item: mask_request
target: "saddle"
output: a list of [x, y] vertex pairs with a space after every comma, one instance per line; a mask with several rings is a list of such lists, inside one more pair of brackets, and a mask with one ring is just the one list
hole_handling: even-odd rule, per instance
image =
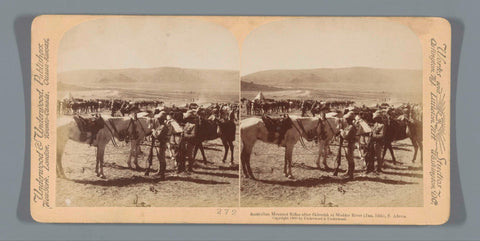
[[73, 117], [73, 118], [77, 124], [78, 127], [81, 133], [80, 137], [80, 141], [84, 142], [85, 141], [87, 140], [88, 133], [91, 133], [89, 144], [92, 145], [93, 143], [94, 138], [95, 140], [97, 134], [100, 129], [104, 128], [105, 124], [103, 120], [100, 116], [93, 116], [89, 118], [85, 118], [78, 115], [74, 116]]
[[[290, 119], [288, 115], [282, 116], [283, 117], [273, 118], [272, 117], [265, 115], [262, 116], [262, 121], [263, 121], [268, 131], [268, 141], [270, 141], [279, 145], [285, 137], [285, 133], [293, 126], [292, 120]], [[278, 132], [279, 135], [277, 140], [275, 140], [275, 136]]]

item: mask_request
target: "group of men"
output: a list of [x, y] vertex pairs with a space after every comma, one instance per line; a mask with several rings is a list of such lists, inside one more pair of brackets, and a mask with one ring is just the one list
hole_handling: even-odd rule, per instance
[[[373, 172], [378, 173], [382, 172], [383, 161], [382, 152], [384, 147], [385, 139], [385, 130], [386, 128], [382, 118], [381, 113], [377, 111], [373, 115], [373, 119], [374, 123], [372, 129], [370, 133], [369, 139], [366, 150], [367, 154], [365, 158], [367, 168], [366, 170], [367, 174]], [[346, 127], [340, 131], [340, 135], [347, 143], [347, 150], [346, 157], [348, 164], [348, 168], [346, 176], [351, 179], [353, 175], [355, 168], [354, 156], [353, 155], [354, 152], [358, 128], [359, 128], [355, 120], [355, 115], [352, 111], [345, 113], [344, 118], [347, 123]], [[378, 163], [375, 170], [375, 160]]]
[[161, 112], [155, 116], [155, 120], [153, 121], [157, 124], [152, 126], [152, 143], [148, 159], [150, 166], [152, 162], [154, 148], [156, 147], [157, 153], [157, 157], [159, 161], [159, 169], [157, 173], [159, 174], [161, 180], [165, 180], [166, 162], [165, 153], [168, 145], [170, 146], [171, 158], [175, 160], [177, 174], [183, 173], [187, 174], [192, 171], [194, 162], [193, 152], [196, 144], [197, 144], [197, 127], [196, 116], [190, 111], [188, 111], [184, 114], [182, 126], [180, 126], [169, 116], [165, 112]]

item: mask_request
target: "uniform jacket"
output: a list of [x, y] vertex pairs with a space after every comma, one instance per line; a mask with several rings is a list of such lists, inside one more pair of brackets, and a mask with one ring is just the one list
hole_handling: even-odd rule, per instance
[[373, 127], [372, 130], [372, 138], [373, 140], [378, 142], [379, 141], [383, 141], [385, 137], [385, 125], [382, 123], [380, 123], [376, 122]]
[[350, 144], [355, 143], [355, 139], [357, 130], [356, 129], [354, 125], [350, 124], [346, 127], [346, 128], [342, 130], [340, 134], [343, 139], [345, 140]]
[[190, 142], [195, 142], [195, 141], [197, 137], [197, 127], [195, 124], [188, 122], [187, 122], [184, 127], [183, 140]]

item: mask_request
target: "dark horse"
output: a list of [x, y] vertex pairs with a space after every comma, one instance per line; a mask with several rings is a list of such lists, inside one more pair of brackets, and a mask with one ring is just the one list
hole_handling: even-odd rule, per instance
[[197, 143], [195, 146], [193, 157], [195, 159], [198, 150], [200, 150], [205, 163], [209, 163], [208, 162], [205, 155], [204, 148], [202, 142], [209, 140], [214, 140], [220, 138], [225, 149], [224, 156], [222, 160], [223, 164], [226, 161], [229, 149], [231, 153], [231, 159], [230, 164], [233, 165], [234, 157], [234, 146], [233, 141], [235, 140], [236, 126], [234, 119], [234, 115], [230, 114], [230, 116], [228, 119], [214, 120], [208, 120], [198, 117], [198, 136]]
[[[386, 124], [385, 143], [382, 158], [384, 158], [386, 154], [387, 149], [389, 150], [394, 164], [397, 164], [393, 150], [392, 142], [405, 139], [409, 137], [411, 141], [414, 148], [414, 155], [412, 161], [415, 162], [418, 151], [420, 149], [421, 164], [423, 164], [423, 159], [422, 152], [423, 154], [422, 137], [422, 131], [421, 111], [420, 114], [412, 115], [412, 118], [403, 117], [400, 119], [391, 119], [387, 125]], [[413, 110], [418, 111], [419, 110]]]

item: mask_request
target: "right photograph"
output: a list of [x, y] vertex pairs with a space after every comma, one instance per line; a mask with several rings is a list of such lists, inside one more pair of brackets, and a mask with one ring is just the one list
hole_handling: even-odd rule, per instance
[[241, 160], [240, 206], [245, 207], [422, 207], [423, 202], [422, 100], [422, 48], [418, 37], [405, 25], [394, 21], [368, 18], [324, 18], [305, 17], [270, 22], [255, 29], [243, 41], [241, 55], [241, 110], [240, 114]]

